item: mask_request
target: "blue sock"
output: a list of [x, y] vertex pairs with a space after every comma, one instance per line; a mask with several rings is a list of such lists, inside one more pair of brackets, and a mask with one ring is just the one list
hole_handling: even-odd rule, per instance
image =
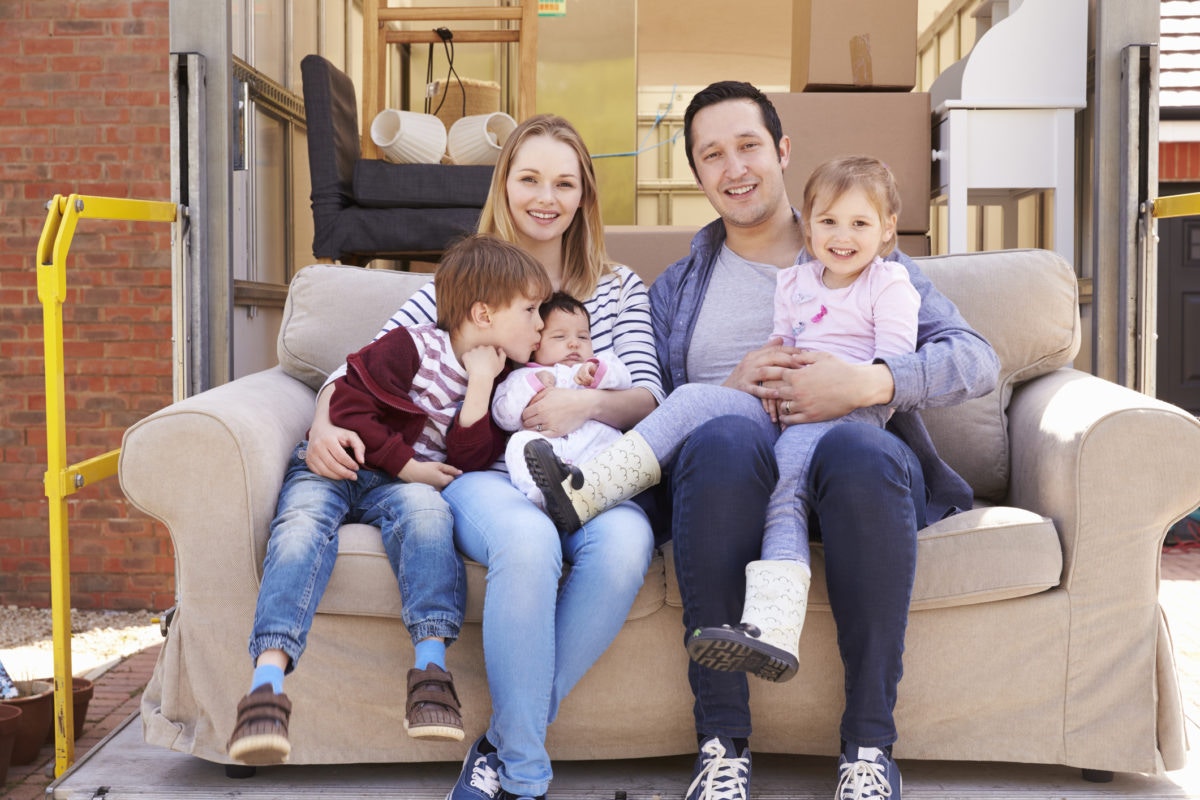
[[283, 694], [284, 671], [279, 667], [271, 665], [262, 665], [255, 668], [252, 678], [251, 687], [251, 692], [265, 684], [270, 684], [276, 694]]
[[425, 669], [431, 663], [444, 670], [446, 647], [444, 641], [432, 638], [422, 640], [415, 645], [415, 659], [414, 668], [419, 669]]

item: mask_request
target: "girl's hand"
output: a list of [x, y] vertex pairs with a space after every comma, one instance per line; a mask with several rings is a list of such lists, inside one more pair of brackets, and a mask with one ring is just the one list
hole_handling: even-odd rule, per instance
[[764, 410], [768, 415], [770, 419], [773, 423], [779, 423], [778, 408], [778, 402], [776, 399], [768, 398], [762, 398], [761, 403]]

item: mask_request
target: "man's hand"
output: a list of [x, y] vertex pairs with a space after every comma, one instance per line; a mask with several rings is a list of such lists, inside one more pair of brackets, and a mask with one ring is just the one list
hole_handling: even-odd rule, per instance
[[747, 353], [726, 379], [722, 385], [749, 393], [761, 398], [777, 396], [763, 390], [764, 382], [779, 380], [784, 370], [793, 366], [792, 355], [801, 351], [793, 347], [785, 347], [780, 339], [774, 337], [764, 347]]
[[438, 462], [427, 462], [410, 459], [400, 471], [398, 477], [407, 483], [424, 483], [440, 490], [445, 488], [454, 478], [462, 474], [462, 471], [450, 465]]
[[852, 364], [827, 353], [812, 351], [803, 351], [792, 356], [794, 368], [781, 370], [778, 379], [768, 379], [763, 386], [766, 396], [778, 399], [779, 422], [789, 425], [833, 419], [843, 416], [856, 409], [890, 402], [894, 393], [894, 384], [890, 370], [885, 364]]

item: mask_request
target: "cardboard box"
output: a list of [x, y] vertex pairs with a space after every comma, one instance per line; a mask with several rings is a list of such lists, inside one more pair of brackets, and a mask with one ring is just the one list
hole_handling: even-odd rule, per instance
[[922, 234], [900, 234], [897, 238], [898, 249], [902, 252], [911, 257], [916, 257], [929, 256], [931, 253], [931, 244], [928, 235]]
[[606, 225], [605, 230], [605, 244], [609, 258], [634, 270], [648, 286], [663, 271], [674, 262], [688, 255], [691, 241], [698, 230], [698, 226], [654, 226]]
[[865, 90], [870, 91], [912, 91], [916, 82], [918, 0], [793, 0], [793, 17], [791, 77], [790, 87], [793, 92]]
[[784, 173], [789, 199], [798, 209], [802, 203], [804, 186], [813, 169], [822, 162], [836, 156], [862, 154], [877, 157], [892, 169], [900, 188], [902, 205], [897, 227], [900, 233], [926, 233], [929, 228], [931, 165], [931, 125], [929, 93], [848, 92], [844, 93], [768, 93], [779, 114], [784, 132], [791, 140], [790, 162]]

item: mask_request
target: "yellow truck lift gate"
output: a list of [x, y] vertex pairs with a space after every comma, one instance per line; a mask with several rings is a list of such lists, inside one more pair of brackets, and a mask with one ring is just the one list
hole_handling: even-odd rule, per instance
[[[67, 464], [63, 332], [63, 307], [66, 297], [66, 258], [79, 219], [178, 222], [187, 215], [175, 203], [71, 195], [67, 198], [57, 194], [47, 205], [47, 215], [37, 248], [37, 289], [43, 309], [47, 468], [43, 482], [49, 507], [50, 562], [54, 681], [55, 775], [61, 775], [74, 760], [74, 731], [72, 690], [69, 545], [66, 498], [84, 487], [116, 474], [119, 449], [73, 464]], [[173, 321], [178, 344], [181, 319], [177, 308]], [[173, 247], [178, 257], [180, 250], [179, 232], [183, 225], [176, 225], [176, 238]]]

